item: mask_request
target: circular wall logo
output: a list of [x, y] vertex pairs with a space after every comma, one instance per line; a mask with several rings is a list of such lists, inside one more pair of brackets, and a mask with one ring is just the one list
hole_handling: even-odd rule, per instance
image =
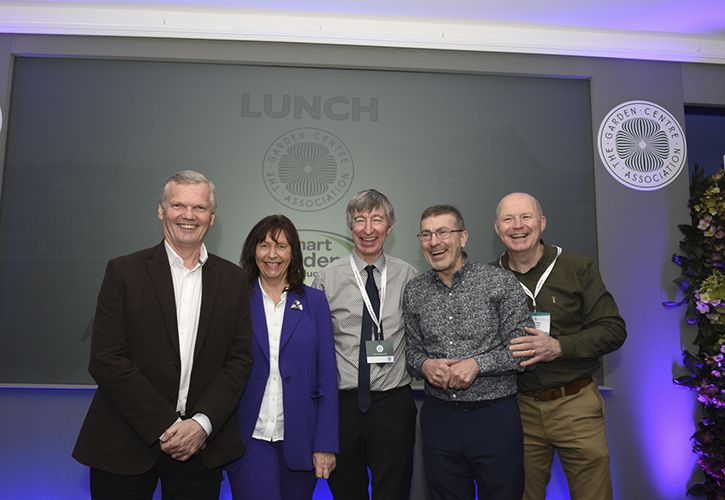
[[272, 196], [284, 206], [300, 211], [317, 211], [329, 207], [341, 199], [347, 192], [352, 184], [354, 169], [352, 157], [346, 145], [332, 133], [316, 128], [300, 128], [289, 131], [274, 140], [265, 153], [263, 164], [263, 176], [266, 187]]
[[686, 142], [682, 128], [675, 118], [665, 109], [656, 104], [646, 101], [630, 101], [621, 104], [610, 111], [601, 123], [597, 137], [600, 158], [611, 175], [622, 184], [635, 190], [648, 191], [659, 189], [671, 183], [683, 169], [686, 161]]

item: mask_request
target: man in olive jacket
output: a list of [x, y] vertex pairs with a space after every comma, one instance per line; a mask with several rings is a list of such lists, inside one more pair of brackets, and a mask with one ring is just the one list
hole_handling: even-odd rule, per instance
[[494, 227], [506, 250], [497, 264], [513, 272], [526, 294], [536, 328], [524, 328], [527, 335], [512, 339], [509, 348], [514, 357], [529, 357], [520, 366], [536, 366], [518, 375], [518, 397], [524, 433], [525, 500], [544, 500], [554, 454], [557, 453], [567, 476], [572, 500], [612, 500], [612, 486], [609, 467], [609, 453], [604, 420], [604, 402], [593, 376], [599, 367], [599, 358], [619, 348], [626, 339], [626, 328], [613, 297], [607, 290], [595, 265], [590, 259], [571, 251], [543, 243], [542, 236], [547, 223], [538, 200], [526, 193], [510, 193], [498, 203]]

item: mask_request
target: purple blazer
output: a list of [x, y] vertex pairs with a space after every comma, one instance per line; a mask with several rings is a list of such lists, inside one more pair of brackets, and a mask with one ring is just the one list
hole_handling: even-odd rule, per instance
[[[293, 470], [313, 470], [312, 453], [317, 451], [338, 453], [339, 449], [338, 404], [338, 390], [336, 360], [330, 310], [324, 292], [305, 285], [303, 295], [288, 291], [280, 340], [279, 367], [283, 385], [284, 427], [284, 456], [287, 466]], [[258, 417], [270, 368], [268, 332], [259, 281], [250, 290], [250, 303], [253, 335], [252, 346], [253, 365], [246, 388], [240, 400], [238, 409], [241, 437], [245, 444], [251, 439]], [[233, 472], [235, 468], [233, 464], [229, 469]], [[293, 304], [301, 306], [292, 308]]]

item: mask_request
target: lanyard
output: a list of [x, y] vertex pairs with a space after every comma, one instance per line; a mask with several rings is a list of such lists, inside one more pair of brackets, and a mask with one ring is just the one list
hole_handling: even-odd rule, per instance
[[360, 292], [366, 307], [371, 318], [376, 327], [377, 331], [380, 332], [379, 339], [376, 332], [375, 339], [377, 340], [383, 340], [381, 321], [385, 297], [387, 274], [387, 264], [384, 265], [381, 271], [381, 285], [379, 293], [380, 297], [380, 320], [378, 317], [372, 307], [369, 297], [367, 293], [361, 276], [355, 264], [354, 256], [351, 253], [350, 258], [350, 265], [352, 270]]
[[[521, 285], [526, 295], [532, 300], [533, 306], [534, 311], [536, 311], [536, 297], [542, 288], [548, 277], [552, 271], [559, 256], [562, 252], [562, 248], [555, 246], [553, 247], [557, 249], [557, 255], [538, 280], [538, 281], [533, 294], [530, 289], [520, 282], [520, 286]], [[503, 254], [499, 259], [499, 263], [500, 267], [503, 267], [502, 260]]]

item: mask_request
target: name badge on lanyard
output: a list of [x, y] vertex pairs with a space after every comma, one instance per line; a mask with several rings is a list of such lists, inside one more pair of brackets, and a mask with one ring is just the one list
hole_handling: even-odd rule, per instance
[[534, 325], [536, 329], [542, 331], [548, 335], [550, 334], [551, 320], [551, 314], [546, 312], [532, 312], [531, 314]]
[[[536, 329], [540, 330], [548, 335], [550, 334], [551, 320], [551, 314], [544, 312], [537, 312], [536, 298], [538, 295], [553, 269], [558, 258], [562, 252], [562, 248], [555, 246], [557, 253], [555, 257], [539, 279], [533, 293], [532, 293], [530, 289], [520, 282], [520, 284], [526, 295], [531, 298], [534, 311], [531, 315]], [[499, 264], [503, 268], [502, 262], [500, 257]]]
[[388, 340], [374, 340], [366, 341], [366, 349], [367, 361], [369, 364], [376, 363], [381, 364], [394, 362], [393, 345], [391, 340], [387, 339]]
[[366, 341], [366, 354], [368, 363], [390, 363], [394, 362], [392, 340], [385, 340], [382, 327], [382, 316], [385, 299], [386, 286], [387, 282], [387, 264], [384, 265], [381, 271], [380, 304], [379, 315], [374, 311], [359, 271], [357, 269], [353, 255], [351, 253], [350, 258], [350, 265], [364, 303], [367, 310], [376, 328], [374, 332], [374, 340]]

